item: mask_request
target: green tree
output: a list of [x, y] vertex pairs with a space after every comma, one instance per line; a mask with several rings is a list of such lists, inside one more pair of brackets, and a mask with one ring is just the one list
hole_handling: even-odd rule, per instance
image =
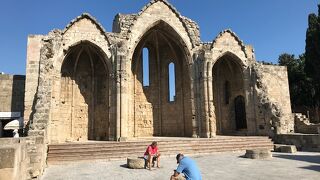
[[305, 62], [305, 56], [304, 54], [299, 56], [299, 58], [295, 58], [295, 56], [291, 54], [284, 53], [279, 56], [278, 60], [278, 64], [283, 66], [287, 66], [288, 76], [290, 95], [291, 105], [292, 103], [293, 108], [297, 106], [304, 106], [311, 107], [312, 105], [312, 97], [311, 95], [312, 83], [311, 79], [307, 77], [305, 71], [304, 72]]
[[320, 111], [319, 113], [320, 99], [320, 3], [318, 6], [318, 15], [314, 14], [310, 14], [308, 18], [308, 28], [306, 33], [305, 64], [305, 70], [306, 74], [310, 79], [311, 77], [312, 85], [313, 85], [311, 91], [312, 101], [312, 105], [315, 109], [317, 119], [319, 122]]

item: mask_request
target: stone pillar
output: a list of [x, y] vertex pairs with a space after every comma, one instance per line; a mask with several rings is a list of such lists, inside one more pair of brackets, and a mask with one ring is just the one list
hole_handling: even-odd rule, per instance
[[40, 55], [41, 41], [43, 37], [42, 35], [30, 35], [28, 38], [27, 53], [26, 72], [25, 93], [24, 108], [24, 120], [26, 125], [29, 120], [31, 115], [35, 105], [35, 97], [38, 85], [39, 65], [40, 59]]
[[244, 81], [245, 96], [246, 102], [247, 102], [245, 107], [246, 109], [247, 130], [248, 135], [253, 135], [257, 134], [257, 123], [255, 117], [255, 109], [254, 90], [254, 86], [252, 77], [251, 72], [251, 68], [247, 67], [249, 68], [244, 69], [243, 74], [244, 74], [244, 78], [243, 83]]
[[209, 125], [210, 137], [216, 136], [216, 122], [215, 111], [213, 95], [213, 88], [212, 83], [213, 85], [212, 68], [212, 63], [208, 62], [206, 66], [207, 66], [207, 103], [208, 109], [207, 116], [209, 123], [208, 123]]
[[203, 63], [199, 64], [201, 67], [198, 69], [202, 69], [202, 77], [200, 77], [200, 101], [202, 105], [201, 108], [201, 113], [203, 121], [202, 126], [202, 132], [200, 136], [205, 138], [209, 138], [210, 136], [210, 120], [208, 114], [209, 116], [209, 109], [208, 104], [209, 106], [208, 89], [208, 77], [207, 64], [204, 60]]
[[120, 122], [121, 126], [120, 131], [120, 141], [126, 141], [127, 139], [127, 133], [128, 123], [127, 125], [128, 117], [128, 94], [128, 83], [127, 74], [129, 74], [125, 71], [127, 71], [126, 60], [124, 56], [121, 56], [120, 63], [121, 63], [120, 84], [120, 103], [121, 109], [120, 111], [121, 115]]
[[[121, 94], [120, 77], [120, 64], [117, 64], [116, 67], [116, 85], [116, 140], [119, 140], [121, 136], [120, 132], [121, 128], [121, 122], [120, 124], [121, 118]], [[119, 61], [121, 57], [117, 55], [116, 56], [115, 62], [119, 62]]]
[[128, 99], [128, 79], [127, 74], [128, 76], [126, 62], [125, 49], [122, 45], [123, 44], [119, 44], [117, 50], [117, 67], [116, 71], [117, 75], [116, 74], [117, 80], [116, 79], [117, 93], [117, 120], [116, 127], [117, 131], [116, 136], [118, 141], [126, 141], [127, 139], [127, 134], [128, 106], [129, 106]]
[[197, 57], [198, 56], [194, 55], [194, 62], [190, 69], [192, 69], [192, 75], [191, 84], [193, 85], [192, 92], [192, 100], [193, 98], [192, 107], [192, 130], [192, 137], [194, 137], [195, 138], [200, 136], [201, 132], [201, 112], [199, 96], [199, 66], [197, 61]]

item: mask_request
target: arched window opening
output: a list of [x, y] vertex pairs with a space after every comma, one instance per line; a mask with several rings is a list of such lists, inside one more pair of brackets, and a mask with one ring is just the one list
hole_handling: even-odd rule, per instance
[[175, 79], [175, 64], [172, 62], [171, 62], [168, 67], [169, 76], [168, 74], [169, 82], [169, 90], [168, 88], [169, 94], [169, 102], [174, 102], [176, 98], [175, 95], [176, 97], [176, 91], [175, 84], [176, 86]]
[[143, 48], [143, 50], [142, 55], [143, 53], [142, 59], [143, 63], [142, 64], [142, 68], [143, 72], [142, 75], [143, 81], [143, 85], [144, 87], [148, 87], [150, 85], [149, 78], [149, 52], [148, 48]]
[[225, 104], [229, 104], [230, 94], [230, 85], [229, 81], [225, 81], [224, 88], [224, 94], [225, 100]]

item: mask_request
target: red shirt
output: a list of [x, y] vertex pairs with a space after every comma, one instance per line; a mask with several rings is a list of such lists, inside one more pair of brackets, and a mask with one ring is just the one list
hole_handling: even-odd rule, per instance
[[152, 155], [156, 155], [158, 151], [158, 148], [156, 147], [152, 147], [150, 144], [147, 148], [146, 153], [145, 151], [144, 155], [150, 155], [148, 154]]

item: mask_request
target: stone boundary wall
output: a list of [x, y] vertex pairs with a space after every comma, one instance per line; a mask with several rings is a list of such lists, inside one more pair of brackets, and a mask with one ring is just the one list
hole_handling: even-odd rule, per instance
[[281, 135], [277, 135], [274, 140], [276, 144], [282, 144], [295, 145], [299, 151], [307, 151], [320, 152], [320, 134], [279, 134]]
[[26, 139], [24, 138], [4, 138], [0, 139], [0, 179], [15, 180], [19, 180], [26, 179], [26, 173], [28, 158], [27, 159], [26, 144]]

